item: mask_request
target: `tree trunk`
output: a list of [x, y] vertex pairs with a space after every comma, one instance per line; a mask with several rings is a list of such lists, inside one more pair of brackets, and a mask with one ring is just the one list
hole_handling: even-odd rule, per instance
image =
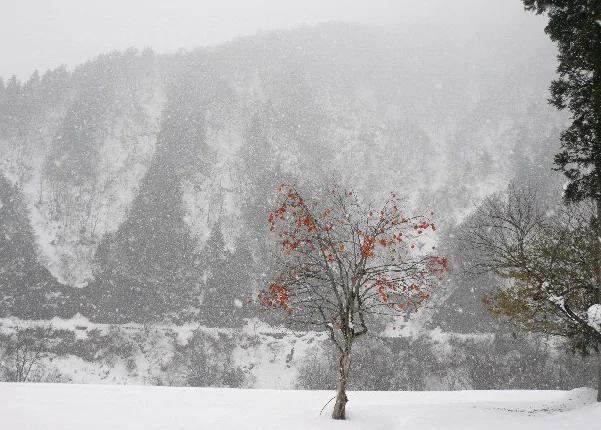
[[598, 384], [597, 402], [601, 402], [601, 349], [598, 353]]
[[[597, 198], [596, 203], [597, 218], [596, 221], [596, 233], [598, 256], [598, 265], [597, 272], [598, 270], [597, 285], [597, 293], [596, 302], [601, 304], [601, 198]], [[597, 398], [597, 402], [601, 402], [601, 342], [597, 341], [598, 353], [598, 379], [597, 383], [598, 389]]]
[[348, 345], [341, 353], [339, 360], [339, 377], [338, 388], [335, 405], [333, 409], [332, 418], [338, 420], [345, 420], [345, 410], [348, 399], [346, 395], [346, 390], [350, 367], [350, 345]]

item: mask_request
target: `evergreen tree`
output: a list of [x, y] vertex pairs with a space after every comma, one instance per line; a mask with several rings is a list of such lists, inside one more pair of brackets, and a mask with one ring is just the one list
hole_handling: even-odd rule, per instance
[[[558, 77], [552, 82], [550, 103], [558, 109], [568, 109], [571, 114], [571, 124], [561, 135], [562, 151], [556, 155], [555, 160], [558, 169], [564, 172], [569, 180], [565, 190], [565, 199], [569, 202], [578, 202], [588, 199], [595, 200], [597, 207], [596, 217], [592, 221], [598, 240], [595, 252], [601, 255], [601, 0], [523, 0], [526, 9], [540, 14], [547, 13], [549, 18], [545, 31], [558, 46], [559, 54]], [[601, 303], [601, 263], [597, 270], [597, 294], [596, 303]], [[601, 352], [600, 354], [598, 399], [601, 403]]]
[[25, 295], [31, 281], [30, 276], [30, 270], [35, 264], [35, 250], [33, 246], [33, 234], [29, 224], [25, 206], [22, 201], [18, 187], [11, 185], [4, 176], [0, 176], [0, 288], [3, 292], [3, 305], [12, 302], [8, 310], [4, 305], [1, 312], [5, 313], [13, 308], [20, 296]]
[[244, 238], [239, 239], [234, 252], [227, 250], [219, 222], [213, 228], [204, 248], [202, 260], [204, 264], [206, 281], [202, 295], [202, 305], [200, 311], [200, 318], [203, 323], [216, 326], [222, 325], [233, 326], [241, 323], [241, 319], [247, 315], [248, 299], [251, 295], [251, 272], [253, 268], [252, 256]]
[[71, 317], [75, 311], [68, 304], [70, 294], [66, 294], [69, 289], [61, 287], [46, 269], [39, 263], [36, 249], [34, 232], [30, 224], [29, 213], [23, 199], [21, 190], [18, 185], [13, 185], [0, 173], [0, 316], [12, 315], [24, 318], [47, 318], [57, 315]]
[[206, 147], [204, 135], [204, 111], [198, 106], [204, 106], [202, 99], [187, 96], [192, 82], [185, 80], [171, 89], [167, 106], [163, 116], [155, 154], [126, 220], [114, 234], [105, 238], [97, 251], [98, 270], [95, 275], [96, 283], [91, 291], [100, 307], [97, 315], [105, 315], [114, 320], [156, 321], [168, 316], [176, 318], [187, 317], [186, 312], [196, 306], [202, 268], [196, 242], [184, 218], [186, 214], [183, 199], [182, 180], [202, 169], [210, 153]]
[[567, 108], [571, 114], [571, 123], [561, 136], [562, 150], [556, 157], [556, 165], [565, 173], [569, 180], [565, 194], [567, 201], [579, 201], [589, 198], [601, 201], [601, 23], [601, 3], [597, 0], [524, 0], [527, 9], [540, 13], [548, 12], [549, 22], [545, 30], [552, 40], [557, 43], [559, 54], [558, 78], [552, 82], [550, 104], [561, 110]]
[[199, 263], [195, 243], [184, 220], [182, 194], [177, 176], [168, 170], [156, 170], [151, 168], [134, 203], [127, 220], [123, 223], [115, 234], [106, 238], [99, 248], [97, 257], [101, 268], [97, 276], [100, 289], [102, 307], [119, 320], [153, 320], [160, 319], [168, 314], [179, 314], [194, 304], [198, 283], [198, 273], [196, 269]]

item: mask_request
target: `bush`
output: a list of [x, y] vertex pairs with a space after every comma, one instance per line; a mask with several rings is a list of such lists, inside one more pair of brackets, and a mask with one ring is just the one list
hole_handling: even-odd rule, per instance
[[180, 381], [183, 385], [203, 387], [212, 386], [240, 387], [244, 385], [246, 376], [242, 369], [234, 365], [231, 355], [235, 345], [231, 338], [221, 335], [216, 338], [196, 330], [187, 345], [183, 346], [176, 345], [176, 350], [170, 371], [178, 370], [181, 375]]

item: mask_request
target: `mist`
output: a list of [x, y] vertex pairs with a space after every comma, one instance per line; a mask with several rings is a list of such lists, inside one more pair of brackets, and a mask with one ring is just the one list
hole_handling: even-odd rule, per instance
[[598, 219], [594, 167], [599, 167], [595, 75], [599, 17], [590, 2], [578, 10], [537, 1], [541, 14], [525, 9], [530, 0], [220, 1], [21, 1], [3, 5], [0, 23], [0, 413], [12, 427], [78, 429], [84, 421], [93, 429], [120, 428], [330, 428], [330, 418], [349, 419], [350, 428], [463, 428], [571, 428], [599, 421], [598, 391], [601, 308], [598, 298]]
[[434, 24], [440, 28], [450, 29], [458, 35], [474, 35], [481, 31], [496, 32], [507, 35], [506, 29], [510, 28], [519, 30], [512, 37], [514, 43], [520, 43], [520, 32], [526, 31], [545, 41], [542, 31], [545, 18], [525, 14], [519, 1], [495, 0], [487, 1], [485, 6], [478, 0], [462, 0], [450, 2], [442, 0], [429, 0], [417, 2], [405, 0], [342, 1], [336, 0], [321, 1], [309, 0], [304, 2], [267, 0], [258, 1], [228, 0], [219, 2], [184, 0], [166, 2], [158, 0], [131, 0], [127, 1], [109, 0], [100, 2], [69, 0], [25, 0], [5, 3], [0, 19], [0, 50], [3, 54], [0, 75], [6, 79], [13, 75], [25, 80], [36, 70], [42, 73], [63, 64], [71, 68], [102, 53], [130, 48], [151, 48], [160, 54], [215, 44], [264, 30], [290, 28], [324, 22], [351, 22], [392, 28], [418, 24]]

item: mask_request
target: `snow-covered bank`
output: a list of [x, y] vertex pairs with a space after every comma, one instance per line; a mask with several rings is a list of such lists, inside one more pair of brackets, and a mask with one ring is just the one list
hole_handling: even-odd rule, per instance
[[[132, 323], [120, 325], [113, 325], [94, 323], [79, 314], [70, 319], [54, 318], [50, 320], [20, 320], [13, 318], [0, 318], [0, 336], [14, 336], [17, 328], [35, 330], [50, 329], [44, 342], [48, 350], [34, 369], [28, 382], [68, 382], [92, 384], [126, 384], [187, 385], [186, 374], [193, 368], [201, 367], [204, 372], [212, 373], [208, 362], [231, 360], [230, 367], [239, 371], [241, 379], [234, 386], [240, 387], [289, 389], [295, 387], [298, 370], [310, 349], [326, 341], [325, 334], [317, 332], [298, 332], [279, 327], [273, 327], [256, 319], [248, 320], [244, 326], [236, 328], [208, 327], [196, 324], [175, 325], [159, 324], [148, 326]], [[208, 360], [197, 366], [180, 356], [187, 351], [194, 356], [202, 356]], [[2, 381], [2, 370], [9, 367], [0, 341], [0, 381]], [[204, 379], [201, 386], [233, 386], [226, 382]], [[45, 376], [50, 371], [62, 377], [50, 380]]]
[[[27, 377], [27, 382], [67, 382], [89, 384], [116, 384], [221, 387], [264, 389], [326, 389], [335, 387], [335, 361], [329, 341], [324, 333], [296, 331], [268, 324], [257, 319], [248, 319], [243, 326], [228, 328], [211, 327], [195, 324], [163, 324], [145, 325], [132, 323], [117, 325], [94, 323], [79, 314], [70, 319], [30, 320], [0, 317], [0, 381], [16, 382], [13, 349], [18, 339], [40, 342], [45, 352]], [[569, 389], [590, 384], [596, 388], [596, 380], [589, 378], [596, 370], [596, 356], [587, 361], [555, 349], [539, 350], [534, 346], [489, 334], [458, 333], [407, 325], [388, 330], [381, 336], [358, 343], [354, 352], [351, 389], [401, 391], [419, 391], [521, 389]]]
[[468, 391], [446, 392], [351, 392], [348, 410], [349, 419], [345, 423], [332, 421], [328, 416], [328, 409], [320, 416], [319, 411], [333, 394], [326, 391], [290, 391], [205, 388], [181, 388], [138, 386], [117, 386], [2, 383], [0, 387], [0, 415], [2, 419], [2, 428], [18, 430], [101, 430], [114, 429], [133, 430], [170, 429], [331, 429], [421, 429], [513, 429], [581, 429], [595, 428], [601, 420], [601, 405], [593, 403], [595, 392], [589, 389], [580, 389], [569, 391]]

